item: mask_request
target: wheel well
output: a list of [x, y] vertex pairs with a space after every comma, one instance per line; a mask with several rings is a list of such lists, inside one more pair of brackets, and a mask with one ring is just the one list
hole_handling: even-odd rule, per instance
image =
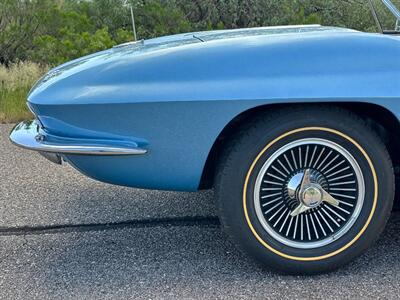
[[360, 116], [372, 127], [382, 139], [386, 146], [392, 159], [396, 176], [396, 185], [400, 180], [397, 179], [397, 175], [400, 174], [400, 141], [399, 137], [400, 129], [400, 124], [397, 118], [390, 111], [385, 108], [375, 104], [352, 102], [341, 103], [340, 101], [335, 103], [320, 103], [316, 104], [312, 103], [286, 104], [269, 104], [253, 108], [243, 112], [237, 116], [226, 125], [214, 143], [209, 154], [203, 171], [200, 185], [200, 189], [207, 189], [213, 187], [214, 178], [219, 157], [224, 150], [227, 142], [231, 140], [242, 126], [258, 115], [268, 113], [274, 110], [281, 109], [288, 109], [295, 106], [320, 106], [333, 106], [340, 107]]

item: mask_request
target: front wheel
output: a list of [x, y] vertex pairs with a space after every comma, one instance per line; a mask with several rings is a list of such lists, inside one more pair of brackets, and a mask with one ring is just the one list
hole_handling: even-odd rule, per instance
[[216, 182], [216, 195], [219, 206], [221, 223], [233, 240], [245, 251], [264, 265], [286, 273], [297, 274], [312, 274], [330, 271], [350, 261], [359, 255], [375, 241], [383, 229], [390, 214], [394, 196], [394, 177], [391, 161], [385, 146], [376, 134], [356, 116], [346, 111], [334, 108], [312, 108], [277, 112], [265, 117], [260, 117], [243, 129], [227, 149], [221, 162]]

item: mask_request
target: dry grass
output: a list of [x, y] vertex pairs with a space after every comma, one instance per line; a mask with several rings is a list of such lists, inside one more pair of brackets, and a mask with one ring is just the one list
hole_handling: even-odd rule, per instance
[[26, 105], [26, 98], [29, 91], [33, 84], [46, 72], [48, 68], [31, 62], [21, 62], [12, 65], [8, 68], [0, 64], [0, 123], [5, 123], [16, 122], [31, 117], [31, 115]]

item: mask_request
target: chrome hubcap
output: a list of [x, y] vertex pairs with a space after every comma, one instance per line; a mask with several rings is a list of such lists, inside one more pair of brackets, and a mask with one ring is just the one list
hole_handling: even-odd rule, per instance
[[328, 140], [313, 138], [295, 141], [284, 146], [271, 155], [263, 165], [257, 177], [254, 192], [254, 202], [257, 216], [264, 229], [276, 240], [291, 247], [307, 249], [320, 247], [326, 245], [343, 236], [353, 225], [359, 214], [363, 205], [365, 190], [364, 181], [360, 167], [354, 157], [345, 149], [339, 145]]
[[302, 194], [301, 200], [300, 200], [302, 204], [303, 205], [309, 208], [313, 208], [319, 206], [322, 201], [322, 193], [318, 185], [314, 185], [316, 186], [310, 186], [305, 189]]

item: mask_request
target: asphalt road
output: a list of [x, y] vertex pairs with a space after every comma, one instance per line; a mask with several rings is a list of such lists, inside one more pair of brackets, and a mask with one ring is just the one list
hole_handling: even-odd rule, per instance
[[67, 165], [57, 166], [41, 158], [38, 154], [18, 149], [9, 143], [7, 136], [11, 126], [0, 124], [0, 299], [40, 299], [47, 298], [102, 299], [121, 298], [144, 299], [260, 299], [355, 299], [364, 298], [398, 299], [400, 284], [400, 213], [394, 213], [383, 236], [373, 248], [353, 263], [334, 273], [312, 277], [281, 276], [261, 269], [245, 256], [237, 251], [221, 232], [213, 203], [213, 192], [181, 193], [147, 191], [113, 186], [93, 181], [79, 174]]

